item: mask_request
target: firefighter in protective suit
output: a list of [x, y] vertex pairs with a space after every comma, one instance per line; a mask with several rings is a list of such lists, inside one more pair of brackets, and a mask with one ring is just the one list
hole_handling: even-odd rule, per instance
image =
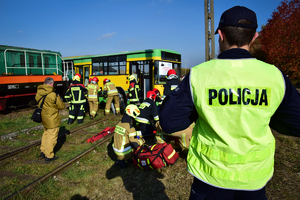
[[152, 91], [149, 91], [148, 90], [146, 98], [147, 97], [144, 101], [139, 107], [141, 113], [136, 119], [137, 122], [139, 122], [140, 128], [141, 131], [143, 136], [146, 136], [153, 135], [154, 132], [152, 131], [155, 131], [155, 125], [159, 120], [158, 109], [155, 102], [156, 98], [156, 93]]
[[103, 90], [103, 94], [106, 95], [107, 95], [107, 99], [105, 109], [105, 115], [108, 115], [110, 112], [111, 103], [114, 99], [114, 104], [116, 111], [117, 116], [120, 112], [119, 99], [118, 89], [117, 91], [115, 84], [110, 81], [109, 79], [105, 78], [103, 81], [103, 86], [104, 84]]
[[96, 77], [95, 76], [87, 86], [88, 94], [88, 99], [90, 115], [90, 119], [94, 119], [97, 114], [99, 101], [98, 100], [98, 94], [101, 90], [98, 84], [99, 79]]
[[172, 90], [173, 90], [180, 84], [180, 80], [179, 82], [178, 77], [175, 70], [174, 69], [170, 69], [167, 73], [167, 82], [164, 86], [164, 96], [166, 96], [172, 92]]
[[133, 153], [133, 149], [137, 149], [139, 146], [143, 145], [145, 141], [144, 140], [141, 135], [140, 131], [136, 131], [136, 130], [132, 125], [132, 121], [141, 113], [136, 105], [129, 105], [125, 108], [125, 112], [123, 117], [121, 121], [116, 126], [114, 132], [114, 138], [113, 149], [116, 155], [118, 160], [116, 162], [122, 169], [127, 167], [127, 160], [131, 160]]
[[133, 104], [137, 105], [139, 103], [139, 99], [141, 95], [141, 91], [134, 75], [130, 75], [129, 77], [130, 85], [128, 90], [128, 94], [129, 104]]
[[74, 121], [77, 116], [77, 123], [79, 124], [83, 123], [83, 122], [85, 111], [86, 98], [87, 90], [84, 85], [80, 83], [81, 75], [76, 73], [71, 84], [64, 97], [70, 104], [69, 109], [69, 115], [68, 124], [72, 124]]

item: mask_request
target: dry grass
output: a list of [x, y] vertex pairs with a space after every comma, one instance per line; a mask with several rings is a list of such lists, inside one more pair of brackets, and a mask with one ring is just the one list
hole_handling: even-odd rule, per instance
[[[158, 170], [144, 171], [131, 164], [126, 169], [122, 170], [117, 166], [113, 164], [116, 158], [111, 147], [111, 143], [106, 143], [75, 163], [67, 170], [51, 178], [38, 186], [34, 191], [15, 198], [16, 199], [73, 199], [115, 199], [119, 200], [141, 199], [145, 200], [162, 199], [188, 199], [193, 178], [187, 171], [186, 155], [181, 153], [179, 158], [175, 165]], [[299, 188], [300, 178], [300, 138], [291, 137], [282, 135], [274, 131], [273, 133], [276, 139], [275, 170], [273, 178], [267, 185], [267, 196], [268, 200], [300, 200]], [[86, 145], [84, 136], [76, 138], [67, 136], [67, 142], [57, 154], [61, 157], [61, 161], [66, 161], [82, 150], [82, 147]], [[13, 171], [26, 180], [35, 176], [40, 175], [40, 168], [36, 174], [28, 172], [28, 168], [22, 168]], [[97, 128], [109, 126], [107, 124], [99, 124], [98, 126], [87, 130], [87, 137], [90, 131], [97, 132]], [[0, 165], [0, 171], [8, 170], [9, 166]], [[16, 184], [21, 183], [14, 180], [15, 176], [11, 176], [10, 182]], [[11, 163], [11, 169], [17, 169], [17, 165]], [[45, 169], [49, 170], [53, 164], [45, 165]], [[117, 123], [119, 119], [114, 120], [108, 123]], [[38, 155], [38, 149], [35, 149], [35, 155]], [[8, 177], [2, 180], [7, 181]], [[31, 176], [26, 178], [26, 174]], [[29, 165], [34, 166], [34, 163]], [[13, 187], [11, 185], [6, 187]]]

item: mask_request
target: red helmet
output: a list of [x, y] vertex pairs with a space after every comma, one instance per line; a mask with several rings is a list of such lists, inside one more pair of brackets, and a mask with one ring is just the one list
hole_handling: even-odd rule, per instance
[[92, 80], [92, 78], [89, 78], [89, 84]]
[[79, 74], [75, 74], [75, 76], [78, 76], [81, 80], [81, 75]]
[[154, 88], [153, 91], [155, 94], [159, 96], [160, 95], [160, 91], [156, 88]]
[[152, 99], [150, 100], [155, 100], [157, 95], [156, 94], [156, 93], [152, 91], [148, 91], [146, 97]]
[[174, 69], [170, 69], [167, 73], [167, 76], [170, 76], [172, 74], [177, 75], [175, 70]]
[[107, 82], [109, 81], [106, 77], [103, 81], [103, 85]]
[[95, 76], [92, 80], [97, 83], [98, 83], [99, 79], [96, 77]]

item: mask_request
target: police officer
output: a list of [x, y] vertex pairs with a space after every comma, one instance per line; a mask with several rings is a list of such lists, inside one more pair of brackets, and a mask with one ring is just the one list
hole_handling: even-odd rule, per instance
[[90, 119], [94, 119], [97, 114], [99, 101], [98, 100], [98, 94], [101, 90], [98, 84], [99, 79], [97, 77], [93, 77], [95, 78], [92, 78], [91, 83], [90, 82], [87, 86], [88, 94], [88, 99], [90, 115]]
[[139, 99], [141, 95], [141, 91], [134, 75], [130, 75], [129, 77], [130, 85], [128, 90], [128, 94], [129, 104], [133, 104], [137, 105], [139, 103]]
[[164, 86], [164, 96], [166, 96], [172, 92], [172, 90], [173, 90], [180, 84], [180, 80], [179, 82], [178, 77], [175, 70], [174, 69], [170, 69], [167, 73], [167, 82]]
[[240, 6], [235, 6], [225, 11], [222, 15], [216, 32], [219, 36], [219, 44], [221, 52], [217, 58], [203, 63], [192, 68], [189, 74], [185, 77], [176, 90], [165, 99], [160, 112], [160, 124], [165, 132], [170, 133], [185, 129], [194, 121], [196, 122], [190, 144], [187, 160], [189, 172], [195, 177], [191, 190], [190, 199], [197, 199], [204, 196], [208, 199], [252, 199], [261, 200], [265, 199], [265, 188], [267, 183], [272, 177], [274, 169], [275, 140], [270, 129], [270, 126], [281, 133], [291, 135], [300, 136], [300, 98], [298, 92], [287, 77], [277, 67], [252, 58], [248, 48], [258, 35], [256, 31], [257, 25], [256, 14], [248, 8]]
[[139, 117], [140, 112], [137, 106], [135, 105], [128, 105], [125, 110], [125, 114], [123, 116], [122, 120], [116, 126], [114, 133], [114, 138], [113, 149], [117, 157], [117, 163], [122, 169], [127, 167], [127, 160], [131, 159], [132, 157], [133, 149], [137, 149], [139, 146], [143, 145], [145, 141], [140, 133], [140, 131], [136, 131], [135, 127], [132, 126], [132, 122], [138, 115]]
[[85, 112], [86, 98], [87, 90], [84, 85], [80, 83], [81, 75], [79, 74], [75, 74], [75, 77], [74, 75], [73, 80], [69, 88], [66, 93], [64, 98], [70, 103], [69, 110], [69, 115], [68, 124], [72, 124], [74, 121], [77, 116], [77, 123], [79, 124], [83, 123], [84, 116]]
[[119, 99], [118, 89], [117, 91], [115, 84], [108, 79], [106, 77], [103, 81], [103, 86], [104, 84], [103, 90], [103, 94], [106, 95], [107, 95], [107, 99], [105, 109], [105, 115], [108, 115], [110, 112], [111, 103], [114, 99], [114, 104], [116, 111], [117, 116], [120, 112]]
[[153, 135], [153, 131], [155, 131], [155, 125], [159, 120], [158, 110], [155, 102], [156, 96], [156, 94], [152, 91], [148, 91], [146, 97], [147, 97], [144, 101], [139, 107], [141, 113], [140, 114], [136, 119], [137, 122], [139, 122], [140, 128], [141, 131], [143, 136]]

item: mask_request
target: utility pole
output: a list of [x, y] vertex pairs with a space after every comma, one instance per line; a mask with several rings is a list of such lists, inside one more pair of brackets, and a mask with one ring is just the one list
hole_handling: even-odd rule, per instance
[[205, 18], [205, 57], [206, 61], [210, 60], [215, 58], [215, 46], [214, 27], [214, 1], [212, 0], [204, 0]]

